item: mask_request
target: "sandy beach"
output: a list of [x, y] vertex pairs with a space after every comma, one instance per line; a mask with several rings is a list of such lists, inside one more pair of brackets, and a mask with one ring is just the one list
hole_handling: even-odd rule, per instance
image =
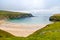
[[39, 29], [40, 29], [46, 26], [48, 24], [24, 24], [18, 23], [20, 24], [16, 23], [14, 23], [2, 21], [0, 23], [0, 29], [1, 29], [10, 33], [14, 35], [14, 36], [21, 37], [26, 37], [33, 33]]

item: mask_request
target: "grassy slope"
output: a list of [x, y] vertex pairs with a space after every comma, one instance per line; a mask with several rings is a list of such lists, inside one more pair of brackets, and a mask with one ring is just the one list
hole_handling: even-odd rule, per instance
[[49, 18], [49, 20], [54, 22], [59, 21], [60, 21], [60, 14], [55, 14]]
[[9, 33], [2, 30], [0, 30], [0, 38], [4, 38], [15, 37], [13, 35]]
[[7, 38], [3, 38], [0, 40], [60, 40], [60, 22], [55, 22], [55, 23], [47, 25], [47, 26], [39, 30], [38, 30], [29, 36], [25, 38], [21, 37], [17, 37], [11, 38], [13, 37]]
[[35, 39], [38, 40], [60, 40], [60, 22], [55, 22], [57, 23], [50, 24], [46, 26], [46, 27], [41, 29], [41, 30], [36, 31], [36, 32], [29, 36], [29, 40], [30, 39], [34, 38], [32, 39], [35, 40]]
[[1, 11], [0, 9], [0, 19], [17, 19], [27, 17], [32, 17], [33, 15], [29, 13], [17, 12], [5, 11]]

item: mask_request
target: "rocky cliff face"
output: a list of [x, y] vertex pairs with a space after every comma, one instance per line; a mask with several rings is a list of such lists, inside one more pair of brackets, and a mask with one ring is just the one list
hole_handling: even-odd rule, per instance
[[33, 15], [29, 13], [28, 13], [16, 12], [4, 11], [0, 11], [0, 19], [16, 19], [28, 17], [33, 17]]

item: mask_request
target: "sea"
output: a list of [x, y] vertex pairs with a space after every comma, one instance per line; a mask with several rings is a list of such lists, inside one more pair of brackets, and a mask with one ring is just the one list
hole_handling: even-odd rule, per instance
[[17, 23], [30, 24], [48, 24], [52, 21], [49, 21], [50, 16], [54, 15], [51, 13], [33, 13], [31, 14], [35, 17], [30, 17], [17, 19], [9, 20], [8, 21], [13, 23]]

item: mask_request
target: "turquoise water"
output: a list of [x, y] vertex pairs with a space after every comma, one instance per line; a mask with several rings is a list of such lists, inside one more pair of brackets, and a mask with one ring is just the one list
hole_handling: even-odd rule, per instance
[[22, 18], [13, 20], [9, 20], [9, 22], [17, 23], [21, 23], [32, 24], [45, 24], [50, 23], [49, 18], [51, 15], [52, 14], [32, 14], [36, 17], [34, 17]]

